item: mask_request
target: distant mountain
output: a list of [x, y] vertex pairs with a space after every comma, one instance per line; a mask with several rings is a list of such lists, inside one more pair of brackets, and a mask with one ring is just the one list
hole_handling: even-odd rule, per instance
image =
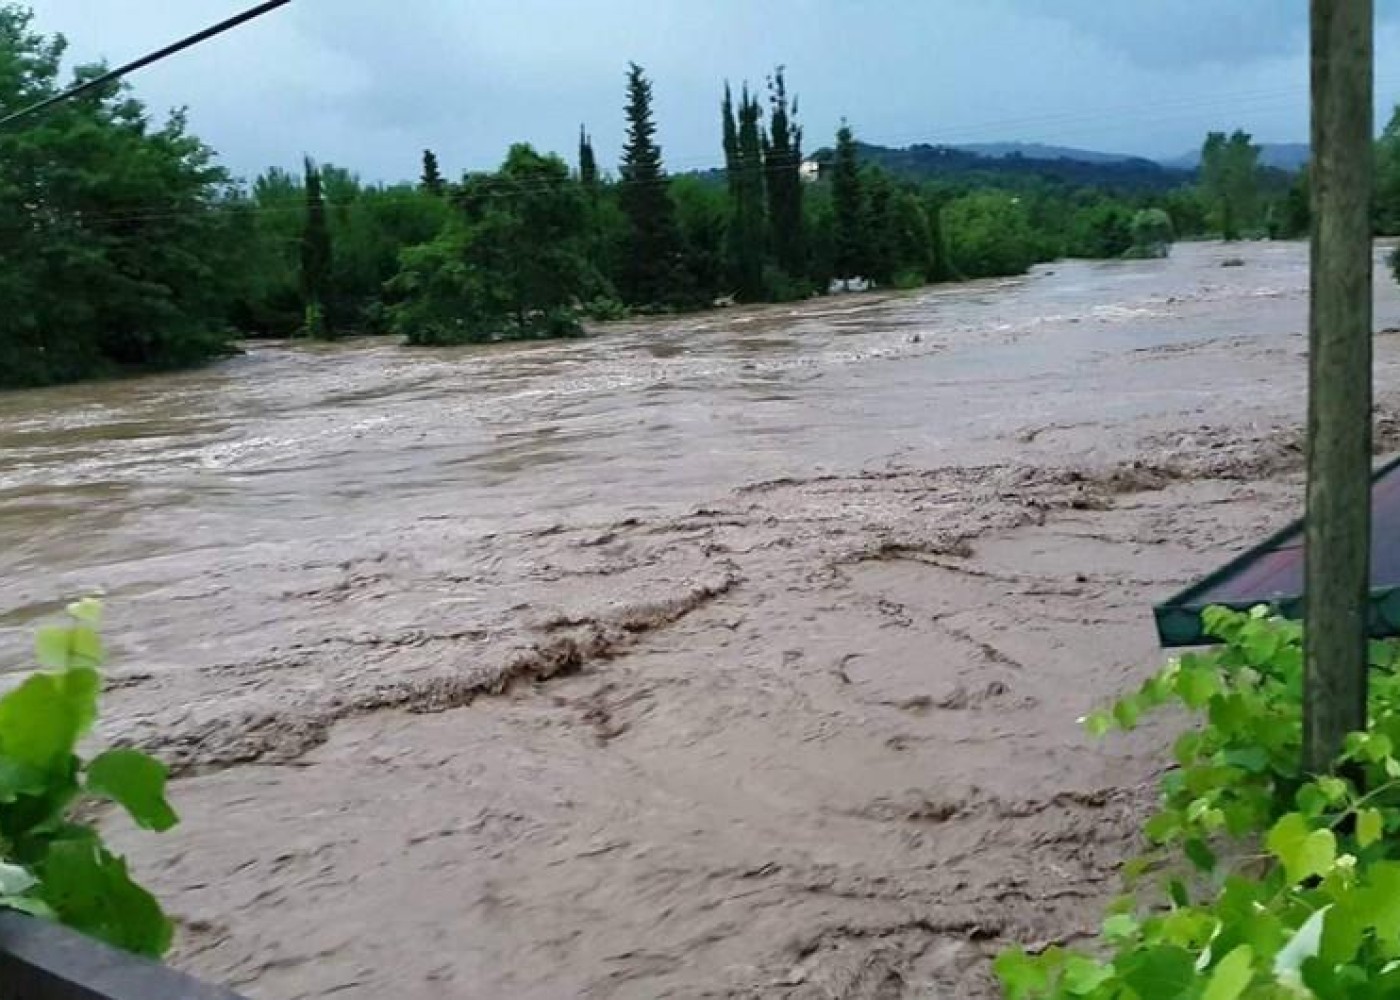
[[[1005, 184], [1036, 179], [1071, 186], [1088, 186], [1129, 191], [1172, 189], [1190, 181], [1190, 171], [1166, 166], [1150, 159], [1028, 143], [993, 143], [964, 146], [918, 144], [900, 149], [858, 142], [858, 151], [862, 161], [877, 163], [894, 174], [917, 180], [937, 179], [968, 180]], [[828, 162], [834, 153], [829, 147], [814, 152], [811, 158], [820, 163]]]
[[990, 158], [1002, 158], [1010, 156], [1019, 156], [1032, 159], [1053, 160], [1065, 159], [1097, 164], [1130, 162], [1141, 158], [1126, 155], [1037, 143], [1013, 142], [957, 144], [952, 147]]
[[[1266, 167], [1294, 173], [1306, 166], [1310, 158], [1310, 146], [1305, 143], [1260, 143], [1260, 165]], [[1199, 168], [1201, 157], [1200, 149], [1161, 162], [1166, 166], [1178, 169], [1194, 170]]]

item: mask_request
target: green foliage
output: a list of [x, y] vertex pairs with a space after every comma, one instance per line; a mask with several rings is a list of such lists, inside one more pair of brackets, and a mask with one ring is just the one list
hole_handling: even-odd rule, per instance
[[590, 192], [595, 191], [599, 184], [600, 176], [592, 139], [583, 126], [580, 126], [578, 165], [578, 172], [580, 183]]
[[135, 750], [115, 748], [84, 762], [76, 750], [97, 717], [102, 647], [98, 634], [100, 607], [91, 600], [71, 605], [68, 625], [41, 628], [36, 639], [36, 659], [50, 671], [34, 673], [0, 700], [0, 906], [56, 920], [119, 947], [158, 958], [171, 943], [173, 928], [154, 899], [130, 878], [125, 862], [104, 846], [97, 829], [76, 819], [75, 808], [86, 800], [106, 800], [121, 806], [140, 827], [159, 832], [173, 827], [178, 819], [165, 797], [167, 771], [161, 763]]
[[322, 173], [308, 156], [304, 162], [304, 186], [306, 201], [306, 214], [300, 250], [300, 272], [302, 303], [306, 316], [304, 331], [310, 337], [327, 338], [333, 334], [333, 327], [326, 322], [324, 306], [330, 283], [332, 263], [332, 246], [322, 187]]
[[1019, 198], [1003, 192], [983, 191], [966, 195], [950, 202], [944, 209], [942, 220], [952, 266], [959, 275], [969, 278], [1024, 274], [1037, 259], [1034, 236], [1024, 206]]
[[[432, 240], [441, 232], [452, 210], [448, 200], [418, 185], [364, 186], [355, 175], [332, 165], [322, 165], [318, 170], [323, 182], [326, 223], [334, 252], [322, 292], [321, 306], [327, 325], [342, 332], [387, 333], [385, 283], [397, 273], [401, 250]], [[243, 290], [230, 316], [236, 326], [250, 335], [290, 336], [304, 331], [306, 315], [299, 278], [301, 267], [300, 252], [307, 219], [307, 196], [302, 179], [275, 167], [258, 177], [242, 204], [246, 257], [241, 270]]]
[[1375, 227], [1378, 234], [1389, 236], [1400, 235], [1400, 105], [1397, 105], [1376, 144], [1375, 163]]
[[626, 114], [627, 128], [620, 171], [619, 204], [628, 222], [627, 249], [617, 284], [630, 304], [646, 306], [669, 306], [694, 302], [694, 294], [685, 281], [685, 270], [680, 257], [680, 240], [669, 195], [660, 146], [656, 143], [652, 85], [640, 66], [633, 63], [628, 69]]
[[[183, 114], [173, 114], [162, 126], [153, 123], [142, 104], [116, 84], [54, 108], [16, 128], [0, 131], [0, 350], [0, 386], [41, 384], [104, 375], [124, 370], [175, 367], [220, 356], [231, 350], [224, 315], [236, 275], [237, 250], [223, 205], [228, 180], [207, 147], [188, 134]], [[22, 7], [0, 3], [0, 108], [13, 109], [58, 93], [66, 43], [34, 33], [31, 14]], [[102, 68], [77, 68], [74, 79], [92, 79]]]
[[866, 276], [869, 265], [867, 250], [869, 242], [866, 230], [866, 206], [856, 145], [851, 128], [843, 121], [837, 135], [837, 142], [831, 184], [834, 215], [833, 223], [834, 241], [834, 277], [847, 278]]
[[726, 190], [712, 181], [692, 176], [681, 176], [671, 181], [671, 191], [690, 283], [699, 298], [710, 300], [731, 292], [733, 288], [729, 245], [731, 200]]
[[773, 256], [777, 267], [788, 280], [797, 283], [806, 274], [807, 264], [803, 206], [804, 190], [800, 172], [802, 160], [802, 128], [796, 124], [797, 102], [788, 98], [784, 67], [779, 66], [769, 81], [770, 126], [763, 142], [763, 161]]
[[731, 212], [728, 236], [729, 275], [734, 293], [740, 301], [760, 301], [765, 297], [764, 272], [767, 254], [768, 230], [760, 104], [746, 86], [742, 89], [736, 117], [729, 88], [725, 90], [723, 105], [727, 181], [731, 202]]
[[1127, 256], [1138, 258], [1158, 258], [1167, 256], [1174, 239], [1172, 221], [1167, 212], [1159, 208], [1140, 209], [1132, 218], [1131, 227], [1131, 246], [1127, 252]]
[[1271, 207], [1271, 217], [1270, 238], [1297, 239], [1308, 236], [1311, 225], [1311, 214], [1310, 169], [1305, 167], [1295, 177], [1278, 205]]
[[631, 314], [625, 304], [614, 298], [599, 296], [584, 304], [583, 311], [588, 318], [598, 322], [618, 321], [628, 318]]
[[1203, 145], [1200, 175], [1202, 195], [1213, 211], [1216, 227], [1226, 241], [1238, 240], [1244, 232], [1256, 225], [1259, 202], [1259, 147], [1253, 144], [1251, 136], [1243, 131], [1237, 130], [1228, 137], [1223, 132], [1211, 132]]
[[581, 335], [582, 330], [573, 316], [575, 303], [601, 293], [603, 283], [586, 257], [589, 215], [585, 193], [559, 157], [541, 155], [526, 144], [517, 144], [496, 173], [469, 175], [456, 195], [460, 217], [432, 242], [403, 252], [401, 272], [390, 283], [390, 291], [400, 298], [389, 310], [392, 326], [413, 344], [446, 344], [497, 340]]
[[420, 181], [420, 187], [424, 192], [436, 196], [440, 196], [446, 192], [446, 183], [442, 175], [436, 154], [430, 149], [425, 149], [422, 155], [422, 171]]
[[1134, 245], [1133, 212], [1119, 201], [1103, 200], [1079, 209], [1071, 223], [1067, 252], [1069, 256], [1100, 259], [1120, 257]]
[[[671, 179], [663, 167], [650, 80], [633, 64], [627, 76], [627, 136], [617, 182], [602, 176], [588, 131], [580, 128], [577, 175], [560, 174], [557, 158], [532, 153], [497, 172], [448, 182], [433, 151], [423, 150], [420, 177], [398, 185], [365, 184], [349, 170], [307, 160], [302, 171], [271, 169], [244, 186], [232, 184], [178, 114], [159, 128], [120, 86], [55, 108], [25, 128], [0, 134], [0, 339], [0, 386], [48, 383], [146, 368], [193, 364], [230, 352], [233, 329], [251, 337], [401, 332], [413, 343], [449, 343], [579, 333], [577, 314], [624, 308], [642, 312], [702, 307], [719, 299], [798, 300], [837, 277], [865, 277], [884, 287], [1023, 272], [1033, 263], [1066, 254], [1090, 257], [1157, 256], [1167, 242], [1153, 237], [1165, 212], [1177, 237], [1201, 235], [1213, 224], [1241, 233], [1265, 220], [1272, 235], [1297, 235], [1307, 229], [1306, 176], [1290, 189], [1257, 164], [1257, 150], [1244, 133], [1210, 138], [1200, 187], [1166, 190], [1175, 175], [1144, 163], [1107, 167], [1009, 157], [969, 169], [971, 154], [933, 145], [895, 151], [859, 144], [843, 122], [834, 150], [818, 151], [820, 179], [804, 180], [802, 131], [782, 66], [768, 79], [766, 104], [744, 86], [736, 108], [726, 87], [723, 118], [725, 169]], [[16, 106], [57, 92], [65, 43], [34, 34], [29, 14], [0, 0], [0, 107]], [[1400, 215], [1400, 126], [1393, 122], [1377, 146], [1377, 225], [1384, 230]]]
[[1199, 720], [1175, 743], [1175, 768], [1161, 780], [1161, 805], [1145, 826], [1150, 851], [1125, 869], [1137, 893], [1114, 905], [1092, 956], [1053, 947], [1033, 956], [1013, 948], [997, 958], [996, 972], [1012, 1000], [1083, 997], [1093, 1000], [1273, 1000], [1400, 996], [1400, 689], [1396, 647], [1377, 643], [1373, 648], [1368, 728], [1350, 736], [1335, 774], [1309, 775], [1301, 773], [1302, 635], [1300, 625], [1272, 618], [1262, 608], [1248, 615], [1212, 608], [1206, 625], [1225, 645], [1174, 660], [1133, 694], [1085, 721], [1090, 733], [1134, 727], [1145, 713], [1171, 703]]
[[1209, 228], [1209, 211], [1198, 188], [1183, 188], [1168, 193], [1164, 198], [1162, 206], [1170, 217], [1174, 234], [1179, 239], [1201, 238], [1205, 236]]

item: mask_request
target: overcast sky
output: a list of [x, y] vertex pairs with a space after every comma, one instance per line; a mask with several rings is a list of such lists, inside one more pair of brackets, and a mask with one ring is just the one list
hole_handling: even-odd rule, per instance
[[[800, 95], [808, 149], [827, 143], [843, 115], [865, 141], [901, 145], [918, 142], [1036, 141], [1155, 156], [1174, 156], [1197, 146], [1206, 130], [1245, 127], [1260, 141], [1301, 141], [1307, 136], [1306, 0], [581, 0], [295, 0], [288, 8], [132, 77], [137, 93], [157, 109], [188, 105], [193, 126], [238, 174], [249, 175], [270, 164], [295, 164], [303, 153], [353, 168], [371, 180], [415, 177], [422, 148], [435, 148], [448, 174], [497, 164], [510, 142], [524, 140], [573, 158], [578, 126], [588, 124], [604, 165], [614, 164], [621, 139], [623, 76], [628, 59], [642, 63], [655, 81], [660, 140], [671, 170], [711, 166], [720, 159], [718, 107], [723, 80], [760, 84], [773, 66], [785, 63], [790, 87]], [[32, 0], [41, 30], [66, 33], [77, 60], [125, 61], [250, 6], [254, 0]], [[1400, 0], [1378, 0], [1378, 116], [1400, 98]]]

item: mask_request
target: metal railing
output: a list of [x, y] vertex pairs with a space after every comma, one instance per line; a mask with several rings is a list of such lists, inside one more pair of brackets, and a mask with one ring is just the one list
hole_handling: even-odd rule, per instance
[[0, 911], [0, 1000], [244, 1000], [235, 993], [202, 982], [166, 966], [115, 949], [61, 926], [10, 911]]

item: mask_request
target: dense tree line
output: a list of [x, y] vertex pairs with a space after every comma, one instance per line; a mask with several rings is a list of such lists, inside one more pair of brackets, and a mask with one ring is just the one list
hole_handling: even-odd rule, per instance
[[[83, 378], [133, 366], [175, 366], [199, 362], [228, 350], [223, 317], [235, 291], [237, 257], [236, 220], [217, 209], [229, 182], [208, 148], [189, 134], [179, 114], [158, 125], [151, 122], [143, 107], [113, 86], [55, 108], [23, 129], [0, 132], [0, 347], [0, 384], [35, 384]], [[64, 41], [35, 34], [27, 10], [0, 6], [0, 110], [16, 109], [58, 93]], [[75, 72], [79, 79], [93, 78], [99, 70], [84, 66]]]
[[[576, 164], [521, 144], [511, 148], [499, 168], [451, 178], [432, 150], [421, 151], [421, 175], [408, 184], [368, 184], [345, 168], [307, 158], [298, 171], [270, 169], [246, 185], [232, 181], [178, 115], [158, 124], [128, 91], [115, 86], [64, 105], [0, 136], [0, 288], [9, 307], [0, 316], [0, 385], [38, 384], [199, 362], [227, 352], [238, 337], [396, 333], [420, 345], [579, 334], [584, 319], [707, 307], [716, 303], [792, 300], [846, 286], [912, 287], [932, 282], [1023, 273], [1037, 262], [1063, 257], [1161, 256], [1175, 238], [1299, 237], [1309, 228], [1307, 176], [1260, 167], [1258, 148], [1244, 132], [1207, 136], [1198, 178], [1138, 162], [1030, 169], [1026, 158], [973, 161], [970, 154], [925, 145], [896, 157], [862, 144], [844, 122], [830, 148], [807, 154], [799, 105], [780, 66], [759, 88], [725, 85], [717, 94], [720, 170], [672, 176], [666, 169], [649, 77], [634, 64], [625, 76], [626, 139], [616, 174], [603, 170], [587, 128], [580, 130]], [[36, 35], [25, 9], [0, 5], [0, 112], [58, 92], [63, 41]], [[1377, 231], [1400, 233], [1400, 120], [1398, 115], [1378, 141]]]

